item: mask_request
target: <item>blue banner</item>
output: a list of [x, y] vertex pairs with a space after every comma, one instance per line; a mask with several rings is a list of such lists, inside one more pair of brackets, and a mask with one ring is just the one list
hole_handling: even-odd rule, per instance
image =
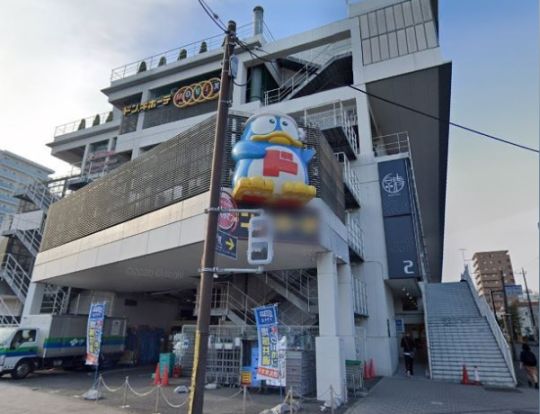
[[103, 333], [103, 329], [105, 314], [105, 302], [100, 303], [93, 303], [91, 304], [88, 318], [86, 346], [86, 365], [99, 365], [99, 357]]
[[259, 364], [257, 368], [257, 380], [275, 380], [280, 379], [280, 371], [278, 351], [278, 330], [277, 305], [268, 305], [255, 308], [254, 310], [258, 334]]

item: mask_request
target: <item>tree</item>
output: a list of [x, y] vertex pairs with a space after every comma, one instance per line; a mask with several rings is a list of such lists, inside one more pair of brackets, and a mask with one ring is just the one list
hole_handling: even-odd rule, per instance
[[147, 70], [146, 62], [144, 61], [142, 61], [139, 66], [137, 72], [138, 73], [139, 73], [143, 72]]
[[204, 40], [201, 44], [199, 51], [199, 53], [202, 53], [207, 52], [208, 48], [207, 49], [207, 44]]
[[181, 49], [179, 53], [178, 58], [177, 60], [181, 60], [186, 58], [187, 57], [187, 53], [186, 49]]
[[517, 302], [513, 302], [513, 303], [509, 305], [509, 307], [508, 312], [509, 312], [512, 324], [514, 338], [521, 336], [521, 323], [519, 315], [518, 304]]
[[167, 64], [167, 61], [165, 56], [161, 56], [163, 57], [160, 57], [158, 64], [158, 66], [162, 66]]

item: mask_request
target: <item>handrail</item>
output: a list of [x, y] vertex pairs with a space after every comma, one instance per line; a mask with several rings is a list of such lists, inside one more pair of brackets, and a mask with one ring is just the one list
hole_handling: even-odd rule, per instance
[[54, 133], [54, 138], [63, 135], [77, 131], [83, 130], [97, 126], [103, 125], [113, 121], [113, 111], [106, 111], [95, 115], [84, 118], [79, 119], [63, 124], [56, 126]]
[[292, 291], [292, 293], [304, 300], [307, 305], [307, 311], [310, 312], [312, 307], [316, 307], [318, 298], [317, 295], [313, 296], [312, 293], [312, 288], [317, 286], [317, 282], [316, 277], [301, 269], [298, 270], [290, 270], [266, 272], [265, 276], [266, 278], [271, 277], [280, 281], [284, 286], [287, 292]]
[[18, 318], [14, 316], [9, 307], [5, 302], [1, 294], [0, 296], [0, 326], [6, 327], [11, 326], [16, 326], [20, 323], [19, 322]]
[[[117, 81], [136, 74], [165, 65], [171, 62], [176, 62], [180, 60], [214, 50], [221, 49], [223, 46], [224, 33], [216, 35], [180, 46], [127, 64], [111, 70], [111, 82]], [[244, 40], [254, 36], [253, 31], [253, 22], [237, 26], [236, 37]], [[268, 30], [263, 31], [263, 36], [268, 34]], [[141, 66], [144, 62], [145, 69], [141, 71]]]
[[358, 255], [362, 258], [364, 257], [364, 248], [363, 231], [361, 227], [360, 221], [358, 217], [348, 212], [346, 216], [348, 239], [349, 244]]
[[59, 198], [50, 192], [47, 186], [37, 180], [31, 184], [22, 186], [17, 190], [16, 189], [15, 194], [22, 194], [28, 196], [29, 200], [30, 198], [34, 204], [42, 210], [47, 211], [51, 204], [59, 200]]
[[31, 281], [31, 277], [18, 262], [12, 254], [8, 253], [3, 256], [1, 270], [2, 277], [6, 282], [21, 302], [24, 302], [27, 295], [29, 286]]
[[343, 152], [334, 153], [334, 156], [338, 162], [342, 165], [343, 177], [344, 181], [355, 198], [359, 205], [361, 200], [360, 195], [360, 187], [361, 183], [359, 178], [355, 171], [350, 167], [350, 163], [345, 153]]
[[409, 137], [407, 131], [401, 131], [399, 132], [373, 137], [372, 141], [373, 143], [373, 149], [375, 157], [399, 154], [400, 153], [408, 153], [410, 150]]
[[510, 347], [503, 334], [502, 331], [485, 299], [480, 297], [476, 291], [474, 283], [470, 276], [468, 266], [466, 266], [461, 276], [467, 283], [481, 315], [486, 318], [502, 353], [515, 385], [517, 382]]
[[427, 287], [426, 282], [420, 282], [419, 285], [421, 290], [422, 296], [424, 299], [423, 303], [424, 313], [424, 326], [426, 327], [425, 331], [426, 339], [426, 345], [428, 353], [428, 360], [429, 378], [432, 379], [432, 365], [431, 348], [429, 335], [428, 312], [428, 304], [427, 295], [426, 290], [427, 292]]

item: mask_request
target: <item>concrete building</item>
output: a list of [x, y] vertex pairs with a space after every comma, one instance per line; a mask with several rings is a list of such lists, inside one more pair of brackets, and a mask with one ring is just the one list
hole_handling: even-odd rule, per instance
[[18, 211], [21, 200], [13, 196], [16, 190], [22, 186], [35, 181], [42, 181], [47, 180], [48, 176], [54, 172], [53, 170], [6, 150], [0, 150], [0, 225], [6, 215], [12, 214]]
[[[227, 384], [236, 383], [242, 365], [254, 366], [251, 356], [257, 343], [252, 308], [277, 302], [282, 334], [291, 348], [300, 349], [316, 380], [313, 390], [321, 400], [331, 385], [338, 395], [345, 395], [345, 360], [374, 361], [377, 375], [392, 375], [399, 367], [401, 334], [410, 332], [419, 350], [416, 360], [429, 366], [438, 362], [430, 356], [425, 299], [424, 286], [441, 282], [447, 170], [448, 125], [382, 101], [379, 97], [449, 119], [451, 64], [441, 56], [438, 37], [438, 2], [425, 0], [367, 1], [349, 4], [346, 19], [275, 41], [264, 26], [262, 7], [254, 9], [254, 23], [238, 26], [238, 68], [231, 99], [223, 177], [224, 202], [228, 202], [233, 162], [229, 153], [250, 115], [264, 112], [289, 114], [305, 129], [307, 145], [317, 150], [307, 175], [318, 193], [295, 222], [283, 216], [274, 247], [274, 260], [261, 275], [243, 274], [224, 275], [216, 279], [212, 303], [212, 329], [207, 378]], [[217, 102], [210, 92], [219, 89], [223, 34], [113, 69], [110, 84], [102, 90], [113, 107], [112, 114], [59, 126], [50, 145], [53, 155], [80, 167], [86, 178], [77, 184], [82, 188], [50, 206], [42, 242], [32, 277], [32, 289], [25, 304], [25, 313], [39, 312], [45, 283], [71, 287], [68, 313], [87, 313], [90, 302], [100, 299], [109, 302], [108, 313], [126, 316], [130, 326], [150, 325], [182, 334], [184, 372], [191, 370], [194, 324], [197, 312], [198, 271], [203, 245]], [[249, 215], [230, 214], [220, 228], [235, 244], [235, 254], [217, 256], [220, 267], [248, 268], [245, 251]], [[432, 320], [446, 319], [463, 294], [454, 288], [449, 296], [434, 288], [434, 296], [446, 298], [448, 307]], [[472, 295], [459, 316], [473, 311], [480, 324], [487, 324]], [[494, 347], [503, 346], [495, 326], [491, 321], [484, 329]], [[454, 380], [461, 366], [439, 369], [440, 377]], [[99, 179], [91, 176], [94, 166], [117, 168]], [[430, 304], [435, 314], [438, 298]], [[440, 344], [445, 332], [437, 332]]]
[[476, 286], [481, 297], [482, 295], [493, 310], [494, 308], [496, 312], [504, 312], [504, 299], [502, 291], [501, 272], [504, 274], [504, 282], [505, 286], [511, 285], [515, 285], [515, 279], [510, 256], [507, 250], [498, 251], [478, 252], [473, 255], [473, 264]]

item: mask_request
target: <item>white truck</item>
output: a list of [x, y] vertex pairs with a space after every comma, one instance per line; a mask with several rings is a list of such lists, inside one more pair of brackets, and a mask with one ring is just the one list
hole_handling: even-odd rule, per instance
[[[0, 327], [0, 376], [10, 373], [12, 378], [19, 379], [25, 378], [28, 374], [35, 370], [55, 367], [74, 368], [83, 367], [86, 354], [86, 345], [87, 315], [44, 315], [30, 315], [22, 318], [20, 325], [16, 327]], [[105, 319], [101, 350], [101, 360], [114, 363], [119, 360], [124, 350], [126, 334], [126, 319], [110, 317]]]

